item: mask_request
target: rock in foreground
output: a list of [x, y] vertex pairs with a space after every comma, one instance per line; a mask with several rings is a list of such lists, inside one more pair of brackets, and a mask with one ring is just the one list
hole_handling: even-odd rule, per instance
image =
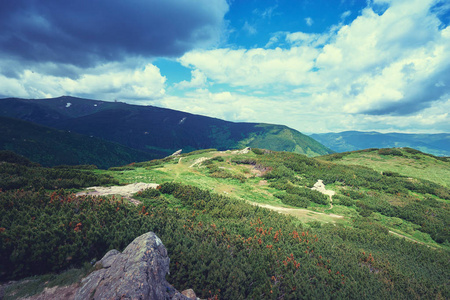
[[169, 270], [169, 259], [166, 249], [159, 238], [152, 231], [137, 238], [130, 244], [126, 248], [122, 253], [116, 250], [109, 251], [100, 261], [102, 268], [92, 273], [87, 277], [82, 280], [80, 288], [75, 297], [76, 300], [97, 299], [189, 299], [180, 293], [166, 281], [165, 277]]

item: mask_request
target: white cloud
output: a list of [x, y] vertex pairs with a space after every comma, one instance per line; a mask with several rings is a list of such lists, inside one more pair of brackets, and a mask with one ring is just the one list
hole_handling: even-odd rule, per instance
[[290, 49], [264, 49], [260, 48], [248, 50], [219, 49], [207, 51], [193, 51], [186, 54], [179, 60], [182, 65], [195, 68], [200, 70], [209, 78], [219, 83], [225, 83], [235, 86], [260, 87], [268, 84], [273, 85], [296, 85], [301, 84], [306, 81], [310, 81], [308, 72], [314, 65], [313, 61], [317, 53], [317, 49], [306, 47], [294, 47]]
[[[448, 107], [447, 100], [450, 93], [450, 27], [443, 28], [435, 13], [429, 10], [437, 1], [427, 0], [372, 1], [376, 5], [387, 5], [384, 13], [374, 12], [370, 4], [351, 24], [334, 26], [327, 32], [320, 34], [310, 34], [302, 32], [279, 32], [273, 35], [266, 47], [287, 43], [291, 47], [270, 49], [218, 49], [206, 51], [190, 51], [179, 59], [182, 65], [201, 71], [214, 83], [228, 84], [244, 91], [239, 97], [245, 102], [252, 93], [265, 108], [265, 103], [270, 103], [280, 109], [280, 115], [273, 111], [269, 117], [261, 110], [261, 117], [308, 131], [331, 131], [366, 128], [371, 130], [393, 128], [425, 128], [430, 131], [445, 127], [448, 115], [438, 111]], [[303, 114], [296, 119], [286, 115], [286, 111], [293, 115], [297, 110]], [[350, 12], [345, 12], [341, 18], [349, 17]], [[320, 120], [313, 121], [310, 116], [317, 116]], [[308, 118], [314, 124], [306, 126]]]
[[269, 7], [262, 11], [258, 10], [260, 9], [255, 9], [253, 10], [253, 14], [254, 14], [261, 18], [266, 19], [271, 19], [275, 13], [275, 11], [278, 7], [278, 5], [274, 5], [274, 6]]
[[327, 34], [315, 34], [300, 32], [295, 32], [293, 33], [285, 33], [285, 38], [288, 43], [294, 46], [304, 46], [317, 47], [322, 46], [327, 42], [331, 35]]
[[242, 29], [248, 33], [248, 34], [253, 35], [257, 33], [257, 29], [253, 26], [251, 25], [246, 21], [244, 24]]
[[[42, 74], [28, 70], [23, 71], [18, 78], [0, 78], [0, 88], [5, 95], [13, 95], [17, 97], [38, 98], [54, 97], [68, 94], [76, 96], [85, 96], [104, 99], [121, 98], [132, 100], [147, 99], [158, 99], [165, 95], [165, 84], [166, 78], [161, 75], [159, 69], [155, 66], [151, 64], [147, 64], [140, 69], [129, 68], [119, 63], [110, 63], [99, 67], [83, 70], [84, 74], [78, 78], [74, 79], [63, 77]], [[9, 88], [3, 89], [3, 84]]]
[[306, 20], [305, 21], [308, 26], [312, 26], [314, 22], [313, 22], [312, 18], [308, 17], [304, 19]]
[[345, 11], [345, 12], [341, 14], [341, 19], [344, 20], [349, 16], [351, 15], [351, 11]]
[[183, 89], [194, 88], [201, 88], [206, 86], [207, 82], [207, 77], [199, 70], [196, 69], [191, 71], [191, 80], [189, 81], [182, 81], [174, 85], [175, 88]]

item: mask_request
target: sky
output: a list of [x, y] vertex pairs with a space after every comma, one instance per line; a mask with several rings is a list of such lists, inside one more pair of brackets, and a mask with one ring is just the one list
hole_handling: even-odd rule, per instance
[[389, 132], [431, 133], [450, 132], [450, 0], [153, 0], [82, 0], [72, 1], [50, 0], [0, 0], [0, 97], [46, 98], [66, 95], [93, 99], [163, 107], [239, 122], [260, 122], [286, 125], [305, 133], [337, 132], [351, 130]]

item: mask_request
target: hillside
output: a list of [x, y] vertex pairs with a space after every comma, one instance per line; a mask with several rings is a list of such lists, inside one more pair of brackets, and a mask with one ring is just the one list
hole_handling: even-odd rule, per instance
[[365, 166], [380, 172], [393, 172], [401, 175], [428, 180], [450, 188], [450, 158], [437, 157], [433, 155], [421, 152], [411, 148], [401, 148], [389, 149], [385, 148], [379, 149], [373, 148], [371, 149], [339, 153], [318, 157], [322, 160], [332, 161], [334, 163], [345, 165], [356, 165]]
[[[103, 256], [108, 249], [122, 249], [136, 237], [148, 231], [156, 232], [166, 247], [170, 258], [170, 275], [167, 279], [178, 290], [193, 288], [201, 298], [236, 299], [360, 299], [365, 298], [376, 299], [449, 298], [450, 220], [450, 189], [422, 178], [377, 171], [362, 166], [344, 165], [291, 153], [254, 149], [238, 151], [203, 150], [184, 155], [101, 170], [70, 174], [71, 181], [57, 179], [60, 173], [67, 177], [69, 173], [34, 167], [14, 166], [10, 163], [0, 164], [0, 170], [7, 181], [0, 181], [4, 192], [0, 194], [0, 238], [7, 243], [0, 250], [0, 264], [17, 278], [74, 267]], [[61, 181], [66, 189], [83, 177], [82, 187], [97, 180], [95, 176], [100, 176], [107, 182], [115, 180], [122, 184], [139, 182], [160, 184], [159, 188], [140, 191], [133, 196], [133, 204], [120, 196], [79, 196], [57, 188]], [[51, 174], [56, 191], [36, 192], [42, 182], [29, 186], [46, 172]], [[320, 180], [336, 194], [332, 198], [310, 188]], [[14, 289], [22, 291], [27, 290], [19, 284]], [[23, 183], [17, 180], [19, 169]]]
[[343, 152], [367, 149], [370, 148], [382, 148], [403, 147], [407, 147], [419, 150], [423, 152], [439, 156], [450, 156], [450, 133], [432, 134], [414, 134], [392, 133], [365, 132], [351, 131], [347, 131], [345, 132], [335, 133], [313, 134], [310, 136], [335, 152]]
[[33, 123], [6, 117], [0, 117], [0, 150], [11, 150], [45, 166], [66, 165], [76, 165], [93, 164], [100, 168], [107, 168], [114, 166], [127, 164], [132, 162], [143, 161], [155, 158], [157, 157], [151, 154], [124, 146], [117, 143], [110, 142], [97, 138], [55, 129]]
[[68, 97], [33, 100], [10, 98], [0, 100], [0, 115], [16, 118], [37, 123], [59, 129], [66, 130], [100, 138], [163, 157], [167, 156], [180, 149], [186, 152], [208, 148], [215, 148], [221, 150], [245, 147], [262, 147], [277, 151], [289, 151], [314, 156], [329, 154], [330, 150], [311, 138], [285, 126], [277, 125], [253, 123], [236, 123], [208, 117], [167, 109], [150, 106], [131, 105], [118, 102], [109, 102]]

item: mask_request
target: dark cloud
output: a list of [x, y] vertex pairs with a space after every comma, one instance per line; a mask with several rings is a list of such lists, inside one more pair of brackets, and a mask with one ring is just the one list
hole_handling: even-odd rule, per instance
[[83, 68], [107, 61], [121, 60], [127, 56], [178, 56], [194, 47], [206, 45], [217, 40], [220, 34], [223, 18], [228, 9], [227, 0], [202, 0], [198, 1], [182, 0], [74, 0], [67, 1], [55, 0], [26, 0], [0, 1], [0, 58], [25, 60], [32, 64], [38, 62], [50, 62], [72, 64]]

